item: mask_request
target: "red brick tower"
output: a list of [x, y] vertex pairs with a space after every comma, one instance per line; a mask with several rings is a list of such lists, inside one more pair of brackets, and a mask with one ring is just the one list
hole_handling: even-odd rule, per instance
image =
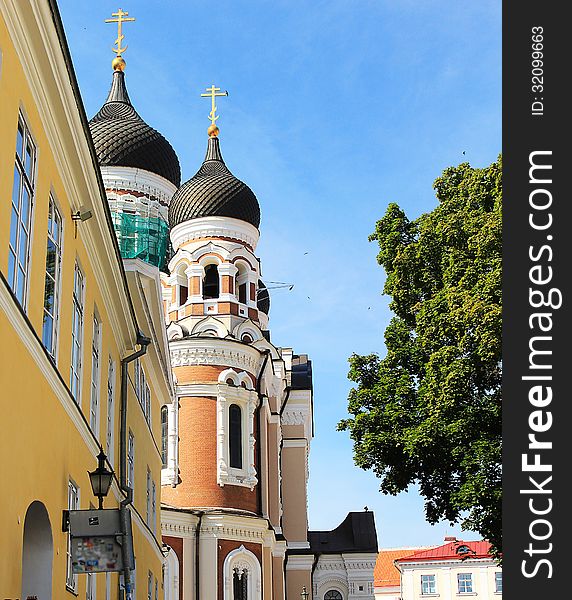
[[[261, 280], [260, 263], [254, 252], [259, 238], [260, 209], [253, 191], [230, 172], [223, 160], [216, 126], [210, 126], [206, 157], [198, 172], [175, 193], [169, 205], [169, 222], [174, 255], [168, 265], [170, 275], [163, 277], [165, 311], [173, 372], [178, 396], [173, 408], [163, 407], [163, 432], [162, 525], [165, 543], [171, 548], [166, 566], [166, 598], [237, 600], [285, 599], [284, 561], [289, 530], [297, 548], [307, 548], [306, 486], [308, 445], [312, 434], [310, 361], [271, 344], [268, 328], [269, 294]], [[292, 502], [283, 495], [283, 484], [290, 478], [297, 481], [291, 487]]]

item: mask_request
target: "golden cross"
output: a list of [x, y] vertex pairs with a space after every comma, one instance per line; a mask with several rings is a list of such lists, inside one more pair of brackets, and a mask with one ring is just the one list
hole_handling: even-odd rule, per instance
[[121, 48], [121, 43], [125, 36], [122, 33], [122, 23], [131, 21], [135, 21], [135, 18], [126, 18], [129, 13], [119, 8], [117, 13], [112, 13], [112, 17], [118, 17], [115, 19], [106, 19], [105, 22], [108, 23], [118, 23], [118, 36], [115, 41], [116, 47], [112, 47], [112, 51], [114, 51], [119, 57], [127, 48], [127, 46]]
[[211, 97], [212, 103], [212, 108], [209, 117], [212, 125], [215, 125], [216, 120], [219, 118], [219, 115], [215, 115], [217, 108], [215, 102], [215, 97], [228, 96], [228, 91], [220, 92], [220, 88], [217, 87], [213, 84], [210, 88], [206, 88], [207, 93], [201, 94], [201, 97]]

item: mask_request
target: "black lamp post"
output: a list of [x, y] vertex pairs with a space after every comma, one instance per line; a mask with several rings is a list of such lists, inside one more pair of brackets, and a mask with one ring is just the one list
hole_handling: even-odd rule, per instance
[[309, 596], [309, 594], [307, 591], [306, 586], [303, 586], [300, 596], [301, 596], [301, 600], [308, 600]]
[[89, 477], [94, 496], [98, 497], [99, 503], [99, 510], [103, 509], [103, 498], [107, 496], [113, 477], [113, 472], [108, 470], [105, 464], [106, 456], [101, 448], [98, 458], [98, 465], [97, 469], [91, 472], [88, 472]]

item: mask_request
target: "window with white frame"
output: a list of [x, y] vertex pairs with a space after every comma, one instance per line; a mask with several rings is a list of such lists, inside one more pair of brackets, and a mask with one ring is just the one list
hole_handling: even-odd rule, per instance
[[59, 306], [60, 277], [61, 269], [62, 219], [54, 200], [50, 195], [49, 202], [45, 283], [42, 331], [42, 343], [50, 355], [55, 359]]
[[223, 596], [224, 600], [260, 600], [261, 596], [261, 574], [260, 563], [254, 554], [241, 545], [240, 547], [230, 552], [226, 557], [223, 564]]
[[94, 433], [99, 437], [100, 389], [100, 364], [101, 342], [101, 323], [96, 312], [94, 312], [93, 321], [92, 354], [91, 394], [90, 407], [90, 425]]
[[161, 452], [162, 468], [166, 468], [168, 464], [168, 406], [161, 406]]
[[8, 264], [8, 283], [22, 307], [26, 310], [26, 292], [29, 266], [30, 242], [33, 204], [34, 198], [36, 149], [27, 126], [20, 113], [18, 121], [11, 212]]
[[258, 404], [258, 394], [252, 389], [252, 381], [246, 373], [238, 373], [232, 369], [227, 369], [219, 375], [218, 384], [217, 407], [217, 482], [221, 485], [231, 484], [244, 486], [253, 489], [257, 482], [254, 455], [255, 440], [254, 433], [254, 413]]
[[436, 588], [435, 575], [431, 574], [429, 575], [421, 575], [421, 592], [423, 595], [430, 594], [436, 594]]
[[231, 468], [242, 469], [243, 463], [242, 454], [243, 450], [242, 445], [242, 409], [236, 404], [231, 404], [229, 408], [229, 432], [228, 436], [229, 442], [229, 465]]
[[472, 573], [458, 573], [457, 577], [458, 581], [458, 594], [467, 593], [473, 593]]
[[147, 600], [153, 600], [153, 575], [151, 571], [149, 571], [148, 574], [148, 581], [147, 596]]
[[138, 399], [140, 398], [140, 377], [141, 367], [139, 358], [136, 358], [134, 362], [134, 383], [135, 393]]
[[502, 593], [502, 572], [495, 572], [495, 593]]
[[[74, 592], [77, 592], [78, 577], [73, 573], [71, 549], [71, 535], [68, 534], [66, 553], [67, 562], [66, 565], [66, 587]], [[67, 505], [69, 510], [78, 510], [80, 506], [79, 501], [79, 487], [70, 478], [68, 481], [68, 501]]]
[[111, 356], [109, 358], [109, 365], [107, 387], [107, 421], [106, 444], [106, 452], [109, 462], [113, 467], [114, 461], [114, 433], [115, 407], [114, 402], [115, 380], [115, 364]]
[[151, 472], [148, 466], [147, 468], [146, 489], [146, 524], [151, 528], [151, 480], [152, 480], [151, 476]]
[[151, 426], [151, 394], [149, 385], [145, 382], [145, 388], [144, 402], [143, 406], [144, 406], [143, 410], [145, 418], [149, 426]]
[[81, 385], [81, 376], [83, 337], [84, 301], [85, 285], [84, 276], [77, 262], [76, 262], [74, 274], [74, 282], [72, 306], [72, 349], [70, 375], [70, 389], [73, 397], [78, 404], [80, 403]]
[[155, 481], [152, 481], [151, 488], [151, 530], [156, 534], [156, 521], [157, 523], [156, 516], [156, 486]]
[[134, 462], [135, 442], [133, 433], [129, 430], [128, 441], [128, 448], [127, 463], [128, 461], [127, 470], [127, 486], [134, 490]]
[[151, 393], [149, 385], [148, 385], [144, 370], [139, 359], [134, 360], [134, 384], [135, 392], [140, 404], [143, 413], [147, 422], [151, 427]]

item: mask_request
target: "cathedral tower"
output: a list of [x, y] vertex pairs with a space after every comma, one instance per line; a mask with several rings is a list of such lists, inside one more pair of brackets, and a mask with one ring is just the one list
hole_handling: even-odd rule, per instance
[[181, 598], [216, 598], [223, 600], [284, 599], [289, 578], [298, 595], [303, 585], [310, 587], [311, 559], [293, 560], [290, 575], [285, 571], [286, 548], [308, 549], [306, 487], [309, 444], [313, 432], [311, 364], [305, 356], [295, 356], [291, 349], [273, 346], [267, 324], [271, 298], [262, 281], [260, 262], [255, 253], [259, 237], [260, 207], [254, 192], [230, 172], [223, 159], [216, 124], [214, 99], [218, 88], [211, 87], [213, 106], [205, 159], [196, 174], [179, 188], [169, 203], [169, 226], [174, 255], [168, 265], [169, 276], [163, 276], [165, 311], [177, 402], [164, 410], [162, 514], [163, 539], [170, 549], [166, 570], [166, 591]]
[[169, 142], [157, 131], [144, 122], [131, 103], [125, 83], [125, 61], [120, 56], [113, 61], [113, 76], [111, 88], [104, 104], [89, 124], [105, 186], [114, 226], [123, 259], [140, 259], [160, 268], [164, 268], [168, 249], [168, 204], [180, 183], [180, 168], [177, 156]]

